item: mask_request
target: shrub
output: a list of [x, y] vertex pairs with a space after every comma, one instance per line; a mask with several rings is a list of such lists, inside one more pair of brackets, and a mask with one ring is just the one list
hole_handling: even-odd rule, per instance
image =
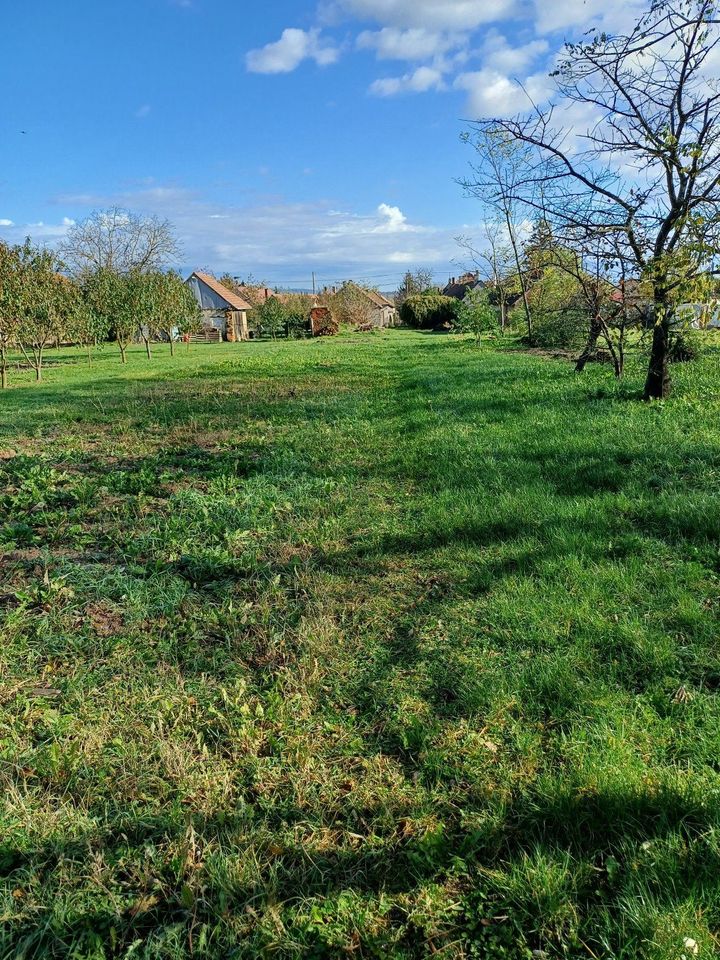
[[587, 318], [577, 311], [567, 309], [540, 313], [534, 317], [532, 345], [544, 348], [572, 348], [582, 346], [587, 336]]
[[454, 326], [456, 322], [459, 301], [436, 293], [426, 293], [410, 297], [402, 304], [400, 311], [401, 321], [408, 326], [420, 329], [431, 329], [440, 325], [448, 323]]
[[310, 336], [310, 323], [306, 315], [298, 313], [290, 313], [287, 318], [286, 323], [286, 334], [289, 339], [301, 339]]
[[702, 346], [697, 332], [693, 331], [685, 331], [677, 333], [672, 337], [669, 350], [668, 359], [670, 363], [677, 363], [690, 362], [696, 360], [702, 351]]

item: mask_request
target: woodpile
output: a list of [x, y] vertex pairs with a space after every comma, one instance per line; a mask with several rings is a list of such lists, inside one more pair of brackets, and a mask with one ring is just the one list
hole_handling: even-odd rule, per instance
[[316, 306], [311, 309], [310, 314], [310, 320], [312, 335], [313, 337], [330, 336], [336, 336], [339, 332], [339, 323], [334, 317], [329, 307], [323, 306]]

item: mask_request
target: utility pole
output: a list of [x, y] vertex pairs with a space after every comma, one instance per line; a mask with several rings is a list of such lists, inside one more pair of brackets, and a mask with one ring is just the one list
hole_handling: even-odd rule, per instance
[[316, 279], [315, 272], [313, 272], [312, 275], [312, 290], [314, 296], [316, 293]]

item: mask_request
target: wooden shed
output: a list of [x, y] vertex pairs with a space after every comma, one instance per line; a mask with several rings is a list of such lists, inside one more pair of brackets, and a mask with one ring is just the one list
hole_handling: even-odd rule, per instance
[[186, 281], [194, 293], [202, 312], [203, 323], [206, 330], [217, 330], [221, 338], [229, 342], [249, 340], [248, 314], [252, 308], [248, 302], [219, 282], [215, 277], [197, 270]]

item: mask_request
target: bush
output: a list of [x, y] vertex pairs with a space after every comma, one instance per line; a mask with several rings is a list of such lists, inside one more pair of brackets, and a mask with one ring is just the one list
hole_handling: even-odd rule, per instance
[[669, 349], [668, 359], [670, 363], [677, 363], [690, 362], [696, 360], [702, 351], [702, 344], [697, 332], [692, 331], [679, 332], [672, 336]]
[[572, 310], [560, 310], [541, 313], [533, 318], [533, 328], [532, 345], [544, 348], [575, 348], [583, 345], [587, 336], [588, 321], [582, 314]]
[[409, 297], [402, 305], [400, 311], [401, 320], [404, 324], [419, 329], [432, 329], [443, 324], [455, 325], [459, 302], [453, 298], [436, 293], [426, 293]]
[[310, 336], [310, 322], [306, 316], [298, 313], [292, 313], [287, 317], [286, 324], [286, 334], [289, 339], [301, 339]]

